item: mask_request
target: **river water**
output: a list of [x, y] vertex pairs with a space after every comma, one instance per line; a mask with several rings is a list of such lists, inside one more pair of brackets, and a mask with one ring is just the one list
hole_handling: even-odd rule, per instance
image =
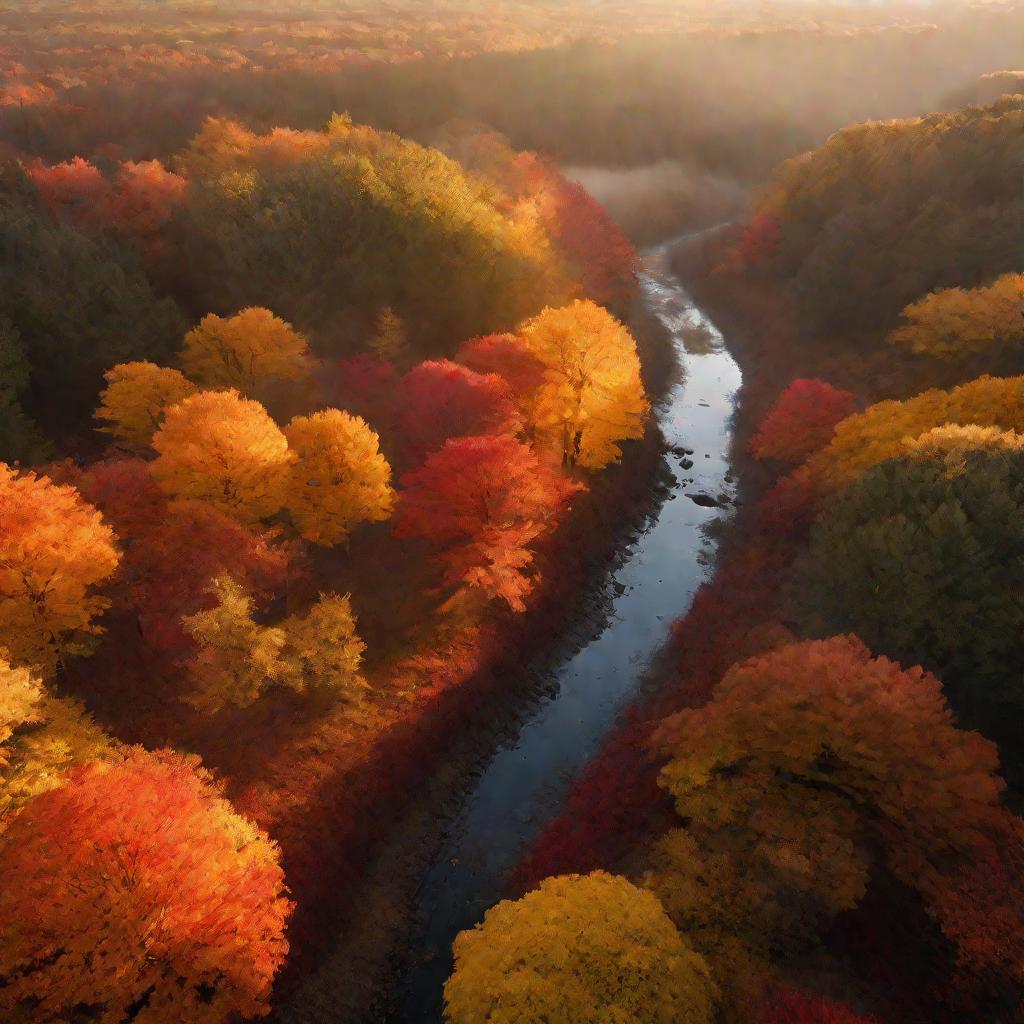
[[[458, 932], [479, 922], [488, 908], [502, 898], [508, 876], [544, 826], [558, 813], [570, 784], [597, 751], [623, 708], [639, 689], [646, 666], [666, 640], [671, 622], [685, 612], [706, 573], [713, 547], [705, 529], [709, 522], [727, 513], [720, 507], [698, 505], [688, 495], [731, 497], [728, 456], [734, 396], [740, 384], [740, 371], [723, 346], [721, 333], [693, 303], [669, 269], [667, 245], [646, 253], [640, 281], [645, 304], [671, 334], [684, 373], [655, 411], [670, 450], [665, 456], [677, 481], [656, 519], [626, 552], [626, 560], [609, 581], [613, 600], [612, 613], [604, 631], [559, 668], [553, 695], [534, 708], [511, 740], [497, 751], [478, 779], [449, 830], [442, 853], [422, 882], [417, 899], [417, 919], [413, 927], [422, 931], [417, 958], [400, 984], [391, 1021], [403, 1024], [436, 1024], [442, 1017], [442, 986], [451, 969], [451, 945]], [[692, 468], [682, 468], [682, 458], [692, 461]]]

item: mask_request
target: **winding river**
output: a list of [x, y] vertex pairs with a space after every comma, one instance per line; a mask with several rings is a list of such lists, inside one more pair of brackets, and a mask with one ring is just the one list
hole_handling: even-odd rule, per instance
[[436, 1024], [441, 1018], [443, 984], [451, 970], [451, 945], [458, 932], [479, 922], [487, 909], [503, 896], [505, 880], [545, 824], [558, 813], [569, 785], [600, 746], [625, 704], [637, 693], [650, 658], [663, 645], [672, 621], [687, 609], [706, 572], [712, 550], [705, 526], [725, 513], [722, 505], [700, 504], [689, 496], [727, 500], [731, 494], [728, 457], [733, 400], [740, 383], [740, 370], [725, 349], [720, 332], [694, 304], [669, 270], [668, 245], [646, 253], [641, 278], [644, 302], [671, 334], [684, 374], [655, 411], [669, 449], [665, 456], [677, 481], [654, 522], [626, 552], [626, 561], [611, 578], [612, 614], [603, 632], [560, 666], [552, 696], [533, 709], [509, 743], [498, 750], [477, 780], [449, 831], [442, 852], [422, 882], [417, 899], [418, 957], [400, 984], [391, 1021], [403, 1024]]

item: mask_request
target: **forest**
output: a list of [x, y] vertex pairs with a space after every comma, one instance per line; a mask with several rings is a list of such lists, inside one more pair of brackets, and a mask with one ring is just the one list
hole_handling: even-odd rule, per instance
[[461, 2], [31, 0], [0, 10], [0, 1021], [16, 1024], [442, 1024], [1019, 1024], [1024, 1018], [1024, 378], [1024, 11], [1018, 3], [854, 4], [568, 0]]

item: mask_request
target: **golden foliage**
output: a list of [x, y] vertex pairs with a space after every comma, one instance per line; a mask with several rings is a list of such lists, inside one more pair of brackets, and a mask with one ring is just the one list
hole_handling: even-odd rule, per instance
[[253, 600], [238, 583], [225, 575], [214, 579], [210, 589], [217, 603], [211, 608], [186, 617], [181, 621], [199, 647], [188, 668], [195, 685], [185, 700], [202, 711], [214, 713], [231, 704], [240, 708], [253, 704], [270, 686], [281, 685], [300, 692], [314, 688], [324, 688], [350, 700], [366, 689], [360, 671], [365, 644], [358, 637], [349, 595], [323, 594], [305, 615], [290, 617], [276, 627], [255, 622]]
[[26, 668], [14, 668], [7, 659], [5, 651], [0, 647], [0, 770], [7, 765], [7, 749], [3, 746], [10, 738], [19, 725], [40, 721], [38, 707], [43, 695], [42, 682]]
[[54, 671], [62, 652], [83, 652], [85, 637], [103, 632], [93, 620], [109, 603], [94, 592], [94, 587], [112, 577], [120, 561], [113, 533], [97, 510], [83, 501], [73, 486], [58, 486], [32, 472], [19, 474], [0, 462], [0, 645], [7, 648], [13, 664], [39, 665], [45, 673]]
[[984, 376], [949, 391], [931, 389], [905, 401], [890, 400], [877, 403], [839, 423], [831, 442], [812, 457], [807, 464], [816, 479], [835, 489], [845, 487], [873, 466], [904, 452], [904, 443], [934, 428], [948, 424], [975, 425], [1024, 432], [1024, 377], [997, 378]]
[[704, 961], [684, 940], [665, 913], [656, 897], [622, 878], [598, 871], [586, 876], [571, 875], [545, 879], [537, 889], [516, 901], [503, 901], [488, 911], [481, 925], [461, 933], [454, 943], [455, 969], [445, 988], [445, 1018], [452, 1024], [530, 1024], [542, 1020], [570, 1024], [614, 1021], [618, 1024], [711, 1024], [718, 992]]
[[213, 314], [206, 315], [186, 336], [181, 358], [188, 376], [205, 387], [235, 388], [250, 397], [258, 387], [269, 380], [306, 382], [313, 371], [307, 338], [265, 308], [249, 307], [226, 319]]
[[167, 409], [196, 392], [196, 386], [177, 370], [158, 366], [146, 360], [117, 364], [103, 375], [108, 385], [101, 395], [101, 403], [94, 413], [96, 419], [107, 424], [99, 429], [130, 445], [144, 446], [149, 444], [154, 433], [160, 426]]
[[578, 300], [558, 309], [548, 308], [521, 328], [520, 335], [531, 353], [545, 368], [545, 379], [534, 398], [531, 411], [538, 444], [558, 452], [563, 463], [598, 470], [621, 456], [620, 441], [642, 437], [647, 407], [634, 340], [626, 328], [602, 308], [588, 300]]
[[153, 476], [166, 491], [177, 497], [202, 499], [242, 522], [253, 523], [278, 511], [282, 507], [291, 455], [284, 435], [259, 403], [242, 397], [234, 390], [194, 394], [168, 410], [163, 425], [151, 442], [159, 456], [152, 465]]
[[300, 533], [306, 539], [319, 544], [332, 545], [344, 540], [357, 522], [382, 521], [390, 517], [395, 495], [390, 485], [390, 466], [379, 450], [379, 436], [360, 418], [334, 408], [308, 415], [293, 418], [284, 431], [293, 456], [285, 502]]
[[904, 308], [901, 315], [906, 323], [890, 334], [889, 341], [917, 353], [948, 361], [955, 361], [979, 352], [1024, 344], [1024, 274], [1005, 274], [987, 286], [973, 289], [952, 288], [933, 292]]

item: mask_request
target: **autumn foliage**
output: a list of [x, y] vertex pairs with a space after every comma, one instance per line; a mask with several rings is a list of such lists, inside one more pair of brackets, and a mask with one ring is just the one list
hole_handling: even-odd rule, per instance
[[530, 545], [551, 526], [551, 522], [576, 488], [538, 460], [531, 449], [509, 436], [483, 436], [452, 439], [427, 458], [423, 466], [403, 476], [394, 532], [400, 537], [422, 537], [443, 548], [438, 558], [445, 570], [444, 584], [503, 599], [512, 609], [523, 610], [525, 597], [537, 581], [523, 572], [534, 561]]
[[503, 901], [488, 911], [481, 926], [461, 933], [454, 944], [455, 970], [445, 987], [445, 1019], [452, 1024], [475, 1024], [480, 1021], [525, 1022], [543, 1019], [574, 1024], [586, 1024], [604, 1018], [628, 1024], [672, 1024], [679, 1021], [708, 1024], [714, 1019], [717, 990], [704, 961], [678, 933], [654, 896], [619, 877], [596, 871], [588, 876], [571, 875], [545, 880], [539, 888], [517, 901]]
[[159, 484], [175, 497], [200, 499], [244, 523], [252, 523], [276, 513], [284, 503], [287, 472], [292, 458], [285, 436], [258, 402], [243, 398], [236, 390], [204, 392], [190, 396], [167, 411], [163, 425], [153, 438], [152, 445], [158, 454], [152, 470]]
[[290, 910], [274, 843], [233, 811], [210, 776], [193, 759], [168, 751], [150, 753], [134, 747], [119, 764], [96, 764], [76, 771], [65, 786], [37, 797], [17, 816], [0, 839], [7, 883], [0, 892], [0, 911], [6, 924], [0, 943], [0, 1005], [11, 1016], [30, 1005], [49, 1018], [66, 1019], [79, 1004], [98, 1006], [107, 1019], [219, 1024], [231, 1013], [250, 1018], [267, 1012], [271, 983], [288, 949], [283, 930]]
[[828, 443], [837, 424], [854, 411], [854, 399], [849, 392], [837, 390], [825, 382], [811, 379], [794, 380], [779, 397], [763, 419], [751, 443], [751, 451], [757, 458], [768, 458], [791, 463], [800, 462], [817, 449]]
[[97, 510], [86, 503], [72, 486], [59, 486], [32, 472], [18, 473], [0, 462], [0, 646], [6, 647], [16, 665], [37, 664], [52, 672], [63, 654], [83, 649], [84, 641], [103, 632], [96, 619], [109, 603], [96, 589], [116, 571], [120, 558], [113, 533]]
[[160, 367], [144, 360], [116, 365], [104, 374], [107, 386], [100, 396], [101, 404], [93, 414], [103, 425], [99, 429], [112, 435], [118, 440], [132, 446], [147, 446], [162, 423], [167, 409], [193, 394], [198, 389], [185, 376], [175, 369]]

